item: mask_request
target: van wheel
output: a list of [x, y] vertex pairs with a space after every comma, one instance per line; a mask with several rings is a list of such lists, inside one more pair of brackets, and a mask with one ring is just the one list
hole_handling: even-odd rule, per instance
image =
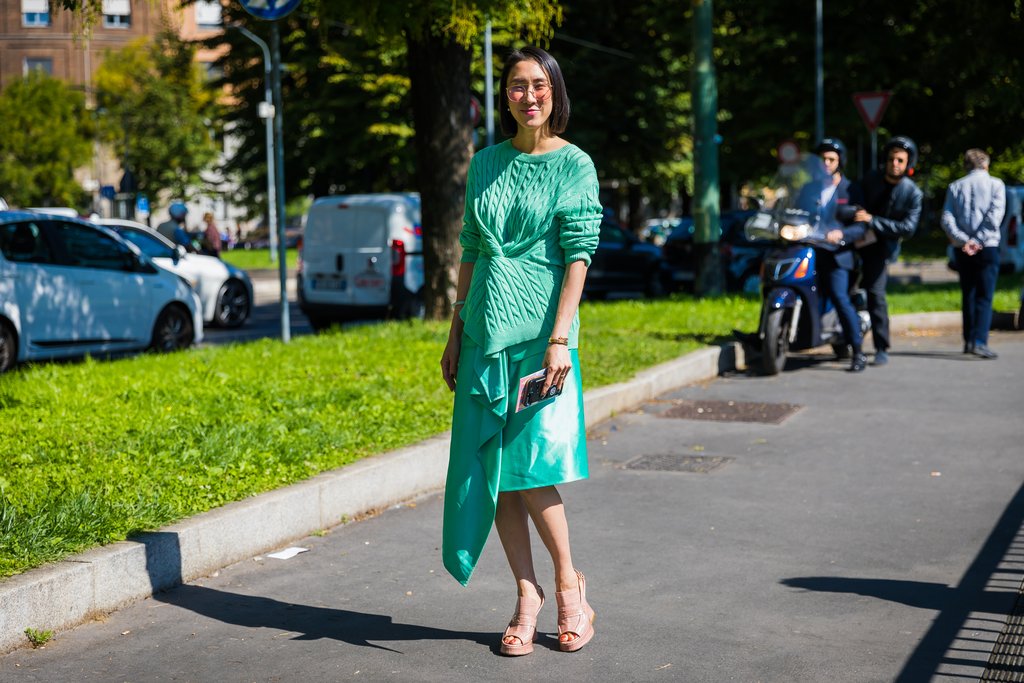
[[5, 322], [0, 322], [0, 373], [6, 372], [15, 365], [17, 358], [17, 337], [12, 326]]
[[187, 348], [194, 342], [194, 329], [192, 319], [188, 311], [180, 306], [172, 305], [167, 307], [160, 313], [155, 324], [151, 345], [151, 349], [160, 352], [171, 352]]
[[397, 306], [394, 314], [396, 319], [402, 320], [418, 318], [421, 319], [425, 316], [425, 305], [422, 293], [418, 293], [407, 297]]
[[226, 281], [222, 286], [218, 296], [214, 317], [214, 321], [219, 327], [234, 328], [243, 324], [250, 314], [251, 302], [248, 290], [243, 282], [234, 278]]
[[331, 318], [317, 315], [307, 315], [310, 325], [314, 332], [321, 332], [330, 328], [334, 321]]

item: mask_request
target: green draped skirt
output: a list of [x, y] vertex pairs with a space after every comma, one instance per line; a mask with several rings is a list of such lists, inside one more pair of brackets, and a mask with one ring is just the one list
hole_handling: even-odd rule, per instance
[[462, 340], [454, 403], [451, 445], [444, 504], [442, 556], [445, 568], [464, 586], [468, 583], [493, 524], [498, 493], [554, 485], [587, 478], [588, 470], [582, 390], [577, 349], [570, 349], [572, 369], [565, 381], [562, 395], [515, 413], [520, 378], [541, 369], [548, 344], [547, 339], [531, 340], [486, 357], [481, 348], [464, 334]]

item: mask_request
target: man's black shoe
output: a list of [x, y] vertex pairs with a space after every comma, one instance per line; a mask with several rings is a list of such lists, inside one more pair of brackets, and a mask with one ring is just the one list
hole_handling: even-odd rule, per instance
[[882, 366], [887, 364], [889, 360], [888, 353], [884, 350], [876, 351], [873, 362], [873, 365], [878, 366]]
[[850, 372], [861, 372], [865, 370], [867, 365], [867, 356], [863, 353], [855, 353], [852, 358], [851, 364], [848, 370]]
[[970, 354], [974, 352], [975, 344], [965, 342], [963, 349], [963, 354]]
[[979, 344], [975, 344], [971, 351], [973, 355], [986, 359], [998, 359], [998, 354], [990, 349], [985, 345]]

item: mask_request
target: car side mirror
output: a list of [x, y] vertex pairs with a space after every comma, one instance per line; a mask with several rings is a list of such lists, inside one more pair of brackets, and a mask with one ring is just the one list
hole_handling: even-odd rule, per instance
[[177, 265], [182, 258], [184, 258], [187, 252], [183, 246], [179, 244], [174, 246], [172, 257], [173, 265]]

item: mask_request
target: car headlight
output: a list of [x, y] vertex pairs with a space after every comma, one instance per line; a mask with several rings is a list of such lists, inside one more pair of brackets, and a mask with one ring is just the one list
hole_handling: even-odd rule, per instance
[[806, 238], [810, 233], [810, 227], [808, 224], [796, 225], [785, 224], [780, 229], [779, 234], [782, 239], [790, 241], [797, 241]]

